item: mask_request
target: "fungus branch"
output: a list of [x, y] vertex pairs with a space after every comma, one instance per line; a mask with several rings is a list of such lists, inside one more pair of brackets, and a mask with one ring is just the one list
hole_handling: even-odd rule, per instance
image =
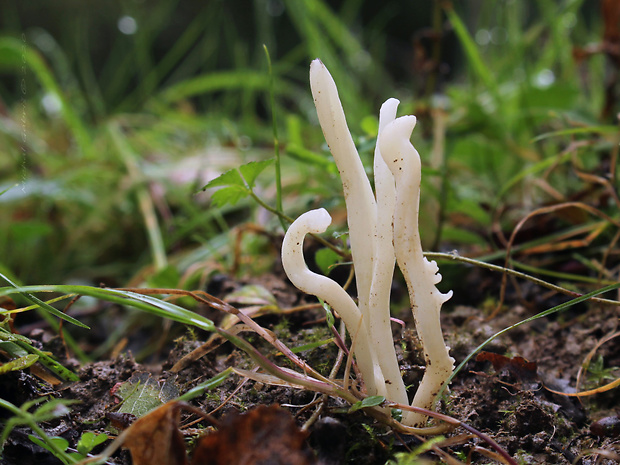
[[406, 389], [401, 376], [393, 343], [390, 318], [390, 294], [394, 271], [395, 261], [392, 224], [396, 201], [396, 195], [394, 179], [388, 167], [381, 154], [379, 141], [385, 127], [395, 119], [399, 101], [393, 98], [388, 100], [381, 106], [379, 121], [379, 134], [374, 156], [374, 172], [377, 210], [377, 220], [374, 233], [375, 243], [372, 277], [368, 306], [370, 310], [369, 319], [369, 324], [373, 329], [371, 341], [381, 368], [388, 398], [396, 402], [407, 404], [408, 400]]
[[282, 248], [282, 260], [284, 269], [291, 282], [299, 289], [308, 294], [315, 295], [329, 304], [340, 316], [351, 333], [357, 335], [357, 362], [364, 379], [366, 387], [368, 393], [385, 395], [378, 384], [382, 378], [381, 372], [371, 345], [369, 341], [369, 333], [360, 311], [354, 301], [341, 286], [331, 279], [313, 272], [308, 269], [303, 257], [303, 241], [306, 234], [311, 233], [323, 233], [332, 221], [328, 212], [322, 208], [304, 213], [292, 223], [285, 236]]
[[[413, 400], [413, 405], [430, 408], [443, 383], [450, 375], [454, 367], [454, 360], [449, 355], [443, 340], [440, 323], [440, 315], [441, 305], [451, 297], [452, 291], [445, 294], [440, 293], [435, 286], [441, 279], [436, 261], [430, 262], [424, 257], [420, 239], [418, 223], [421, 171], [421, 161], [418, 153], [408, 140], [416, 123], [415, 116], [405, 116], [395, 120], [384, 129], [379, 144], [386, 162], [395, 179], [396, 189], [396, 204], [394, 216], [394, 246], [398, 264], [406, 281], [416, 328], [422, 344], [426, 366], [425, 374]], [[425, 417], [417, 413], [410, 413], [405, 422], [415, 424], [423, 422]]]
[[[449, 355], [442, 336], [439, 318], [441, 305], [452, 295], [440, 293], [435, 286], [441, 279], [436, 263], [424, 259], [418, 231], [418, 212], [421, 169], [419, 156], [408, 140], [415, 124], [415, 117], [411, 116], [395, 119], [399, 101], [388, 99], [381, 108], [374, 167], [376, 198], [373, 192], [349, 131], [336, 86], [326, 67], [317, 59], [310, 66], [310, 83], [322, 130], [338, 167], [343, 186], [358, 295], [358, 305], [335, 281], [310, 271], [305, 264], [302, 251], [305, 234], [324, 232], [332, 220], [324, 208], [307, 212], [294, 221], [286, 234], [282, 249], [282, 258], [285, 271], [295, 286], [328, 302], [341, 316], [349, 332], [356, 338], [355, 355], [368, 395], [383, 395], [394, 403], [407, 404], [408, 398], [395, 353], [390, 323], [390, 292], [396, 260], [407, 282], [416, 328], [423, 344], [426, 372], [414, 398], [413, 407], [432, 409], [435, 396], [452, 371], [454, 361]], [[428, 417], [418, 411], [406, 412], [403, 423], [410, 426], [422, 425]]]
[[320, 60], [313, 60], [310, 69], [310, 83], [320, 124], [339, 171], [344, 191], [353, 262], [356, 266], [356, 279], [360, 311], [367, 321], [369, 318], [367, 305], [371, 285], [373, 268], [374, 230], [376, 223], [376, 208], [374, 195], [351, 135], [348, 129], [344, 112], [338, 94], [337, 88], [329, 72]]

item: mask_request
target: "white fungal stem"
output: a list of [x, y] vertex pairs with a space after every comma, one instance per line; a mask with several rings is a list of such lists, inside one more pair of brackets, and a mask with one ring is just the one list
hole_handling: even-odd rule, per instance
[[[424, 259], [418, 228], [421, 169], [420, 156], [408, 140], [417, 120], [412, 115], [395, 119], [399, 101], [388, 99], [381, 108], [374, 164], [376, 200], [348, 128], [336, 86], [326, 67], [318, 60], [313, 60], [310, 71], [310, 82], [320, 124], [340, 172], [346, 204], [351, 248], [355, 268], [359, 305], [333, 280], [309, 271], [303, 257], [303, 241], [306, 233], [323, 233], [332, 220], [324, 209], [313, 210], [300, 216], [287, 230], [282, 249], [282, 259], [285, 271], [295, 286], [326, 301], [339, 314], [355, 340], [355, 355], [369, 395], [381, 395], [394, 402], [407, 405], [407, 394], [400, 372], [394, 347], [390, 321], [390, 292], [396, 259], [406, 280], [416, 327], [424, 352], [426, 371], [413, 400], [414, 406], [432, 409], [436, 394], [452, 371], [454, 363], [444, 342], [439, 319], [441, 306], [453, 293], [441, 294], [435, 286], [441, 279], [436, 263]], [[422, 426], [428, 417], [408, 411], [403, 418], [403, 425]]]
[[[432, 409], [435, 396], [454, 368], [454, 359], [449, 356], [448, 349], [444, 343], [440, 322], [440, 306], [452, 296], [452, 290], [446, 294], [440, 293], [435, 286], [441, 279], [436, 262], [430, 262], [423, 256], [418, 225], [421, 166], [419, 154], [411, 144], [409, 139], [416, 122], [415, 116], [404, 116], [390, 123], [381, 133], [379, 143], [382, 155], [394, 177], [396, 188], [396, 204], [394, 218], [394, 245], [397, 261], [407, 283], [417, 332], [423, 346], [426, 370], [421, 383], [416, 392], [412, 405]], [[422, 425], [426, 420], [426, 416], [415, 413], [408, 413], [403, 419], [404, 423], [410, 425]]]
[[[374, 159], [374, 170], [377, 216], [372, 281], [369, 296], [369, 322], [368, 326], [371, 332], [370, 341], [377, 356], [383, 375], [388, 399], [403, 404], [408, 404], [407, 392], [400, 371], [393, 342], [393, 336], [390, 319], [390, 298], [395, 262], [392, 227], [396, 198], [394, 179], [386, 163], [381, 155], [379, 143], [377, 142]], [[381, 138], [383, 129], [395, 119], [399, 101], [391, 97], [380, 108], [378, 142]]]
[[356, 335], [356, 358], [368, 395], [381, 395], [386, 396], [381, 370], [368, 339], [368, 331], [366, 323], [354, 301], [338, 283], [326, 277], [313, 272], [308, 269], [303, 256], [303, 241], [306, 234], [311, 233], [319, 234], [325, 231], [331, 222], [331, 217], [325, 209], [321, 208], [304, 213], [293, 222], [287, 231], [282, 246], [282, 261], [284, 269], [291, 282], [299, 289], [308, 294], [314, 295], [324, 300], [339, 314], [352, 335]]
[[310, 65], [310, 84], [320, 124], [327, 142], [340, 173], [345, 199], [352, 257], [354, 262], [359, 304], [359, 309], [367, 322], [370, 318], [368, 304], [373, 272], [374, 234], [376, 222], [376, 209], [374, 195], [347, 125], [345, 116], [335, 83], [326, 67], [319, 59], [315, 59]]

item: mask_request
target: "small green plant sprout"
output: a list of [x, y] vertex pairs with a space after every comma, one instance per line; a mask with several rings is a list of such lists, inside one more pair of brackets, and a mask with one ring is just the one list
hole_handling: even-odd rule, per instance
[[[103, 433], [98, 435], [92, 432], [85, 432], [78, 442], [76, 450], [72, 451], [67, 440], [61, 437], [49, 437], [46, 442], [33, 435], [28, 436], [31, 441], [44, 448], [50, 452], [66, 465], [71, 465], [79, 462], [87, 458], [92, 450], [97, 446], [109, 439], [107, 435]], [[58, 450], [63, 451], [63, 454], [58, 454]]]
[[[0, 436], [0, 458], [2, 455], [3, 445], [14, 428], [18, 426], [25, 425], [29, 427], [36, 435], [29, 436], [32, 441], [50, 451], [64, 463], [75, 463], [79, 460], [75, 460], [66, 451], [68, 444], [63, 438], [59, 438], [49, 437], [39, 425], [40, 423], [52, 420], [67, 415], [70, 411], [68, 406], [77, 401], [58, 399], [49, 399], [45, 397], [25, 402], [20, 408], [16, 406], [4, 399], [0, 398], [0, 408], [7, 410], [13, 415], [4, 423], [4, 427]], [[33, 412], [29, 410], [36, 406]]]
[[261, 205], [267, 207], [261, 199], [255, 194], [254, 190], [256, 179], [260, 173], [272, 163], [274, 159], [259, 161], [253, 161], [227, 171], [221, 175], [207, 183], [202, 189], [203, 191], [210, 188], [217, 187], [221, 188], [213, 193], [211, 197], [213, 204], [217, 207], [221, 207], [227, 204], [234, 205], [243, 199], [249, 196]]
[[[436, 436], [436, 437], [428, 439], [414, 449], [409, 452], [401, 452], [395, 454], [395, 459], [388, 461], [386, 465], [424, 465], [432, 463], [421, 456], [446, 439], [442, 436]], [[459, 461], [454, 463], [460, 463]]]
[[[441, 306], [453, 293], [441, 294], [435, 286], [441, 279], [436, 263], [428, 261], [423, 255], [418, 228], [418, 218], [421, 165], [419, 154], [408, 140], [417, 120], [413, 115], [396, 118], [397, 99], [388, 99], [380, 109], [379, 130], [374, 159], [375, 190], [374, 194], [348, 128], [336, 85], [326, 67], [318, 59], [311, 62], [310, 81], [319, 121], [340, 173], [346, 204], [352, 256], [355, 268], [358, 293], [358, 305], [335, 281], [310, 271], [304, 261], [302, 250], [305, 234], [324, 232], [332, 221], [326, 209], [312, 210], [301, 215], [287, 230], [282, 249], [282, 261], [288, 277], [296, 287], [325, 301], [341, 316], [353, 338], [356, 357], [368, 396], [382, 396], [400, 404], [408, 404], [407, 392], [401, 376], [394, 348], [390, 322], [390, 291], [396, 260], [407, 282], [416, 328], [423, 345], [426, 371], [413, 400], [412, 406], [432, 409], [435, 397], [452, 372], [455, 364], [444, 343], [439, 317]], [[428, 417], [415, 412], [404, 412], [403, 425], [422, 426]]]

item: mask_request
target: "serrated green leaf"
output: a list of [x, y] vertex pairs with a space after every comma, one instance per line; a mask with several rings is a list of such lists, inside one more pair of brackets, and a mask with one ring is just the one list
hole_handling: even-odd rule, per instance
[[135, 373], [131, 378], [120, 385], [117, 391], [116, 395], [124, 401], [119, 410], [120, 413], [129, 413], [139, 417], [156, 408], [162, 404], [158, 396], [159, 392], [159, 387], [154, 379], [151, 378], [151, 373]]
[[258, 161], [253, 161], [240, 166], [239, 169], [248, 186], [252, 189], [254, 187], [255, 181], [258, 175], [266, 168], [274, 162], [274, 158], [266, 160]]
[[123, 399], [123, 403], [118, 411], [121, 413], [129, 413], [134, 415], [140, 417], [152, 410], [179, 396], [179, 391], [173, 380], [166, 380], [161, 384], [156, 380], [152, 378], [150, 372], [135, 373], [130, 379], [121, 384], [117, 392], [117, 396]]
[[243, 186], [228, 186], [230, 187], [225, 187], [213, 193], [211, 197], [212, 202], [215, 207], [221, 207], [227, 204], [234, 205], [242, 199], [246, 197], [250, 194], [249, 190]]
[[216, 178], [208, 182], [202, 189], [203, 190], [214, 187], [229, 186], [240, 186], [245, 187], [245, 184], [239, 172], [236, 168], [234, 168], [225, 172]]

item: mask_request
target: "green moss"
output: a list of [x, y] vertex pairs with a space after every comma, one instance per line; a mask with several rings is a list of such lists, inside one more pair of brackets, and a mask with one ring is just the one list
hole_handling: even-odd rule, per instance
[[291, 338], [291, 331], [290, 329], [291, 325], [289, 320], [285, 317], [281, 317], [278, 322], [273, 328], [273, 330], [277, 337], [281, 340], [287, 340]]

